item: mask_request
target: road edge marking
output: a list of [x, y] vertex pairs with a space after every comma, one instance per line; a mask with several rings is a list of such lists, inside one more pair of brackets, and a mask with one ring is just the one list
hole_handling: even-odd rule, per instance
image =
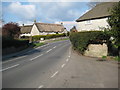
[[22, 56], [21, 56], [7, 61], [2, 61], [3, 64], [5, 64], [5, 63], [13, 61], [19, 59], [26, 57], [28, 55]]
[[16, 67], [20, 65], [21, 64], [17, 64], [12, 66], [11, 66], [4, 69], [0, 70], [0, 72], [3, 71]]

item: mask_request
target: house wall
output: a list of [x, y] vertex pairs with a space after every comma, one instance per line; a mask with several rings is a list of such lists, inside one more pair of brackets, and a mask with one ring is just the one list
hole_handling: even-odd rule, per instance
[[31, 34], [29, 33], [24, 33], [26, 34], [22, 34], [19, 36], [31, 36]]
[[32, 36], [36, 35], [40, 35], [40, 33], [38, 29], [35, 24], [34, 24], [32, 28], [31, 33]]
[[97, 19], [88, 21], [82, 21], [77, 23], [77, 27], [76, 27], [78, 31], [88, 31], [99, 30], [103, 30], [104, 27], [107, 28], [109, 27], [109, 23], [108, 25], [107, 20], [109, 18], [105, 18], [101, 19]]
[[53, 34], [57, 34], [54, 32], [40, 32], [40, 35], [44, 35]]

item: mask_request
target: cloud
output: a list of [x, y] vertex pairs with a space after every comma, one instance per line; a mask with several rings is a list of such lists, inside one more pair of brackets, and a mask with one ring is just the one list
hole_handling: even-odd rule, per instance
[[11, 13], [13, 13], [11, 14], [15, 16], [12, 16], [13, 20], [16, 22], [14, 19], [14, 18], [18, 18], [15, 20], [20, 21], [21, 21], [21, 23], [25, 22], [26, 23], [31, 21], [32, 23], [35, 18], [37, 21], [37, 22], [54, 23], [57, 21], [59, 22], [64, 21], [74, 21], [80, 17], [83, 12], [87, 9], [85, 5], [86, 5], [85, 3], [81, 2], [77, 3], [79, 2], [62, 2], [63, 1], [61, 0], [61, 2], [29, 2], [24, 3], [18, 2], [12, 2], [8, 4], [10, 5], [7, 5], [7, 11]]
[[62, 21], [72, 21], [76, 19], [81, 15], [81, 10], [80, 12], [81, 8], [79, 8], [83, 6], [81, 5], [80, 7], [80, 5], [76, 3], [64, 2], [54, 2], [50, 3], [46, 2], [41, 2], [39, 3], [34, 3], [37, 7], [37, 12], [42, 12], [40, 13], [39, 13], [37, 17], [41, 17], [40, 18], [39, 20], [44, 21], [50, 20], [51, 21], [57, 21], [55, 20]]
[[18, 21], [17, 23], [21, 26], [24, 24], [25, 25], [33, 25], [34, 22], [32, 21]]
[[19, 2], [15, 2], [11, 3], [8, 7], [8, 10], [10, 10], [10, 12], [14, 14], [18, 17], [26, 20], [27, 18], [28, 20], [31, 19], [35, 18], [36, 14], [36, 9], [35, 5], [23, 5]]

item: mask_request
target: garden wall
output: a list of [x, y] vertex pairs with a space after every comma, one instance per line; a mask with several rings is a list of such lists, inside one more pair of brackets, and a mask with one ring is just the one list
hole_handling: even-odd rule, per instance
[[108, 52], [108, 48], [106, 44], [104, 43], [105, 44], [100, 45], [102, 44], [90, 44], [89, 43], [88, 48], [87, 51], [86, 49], [84, 54], [85, 56], [98, 57], [107, 56]]

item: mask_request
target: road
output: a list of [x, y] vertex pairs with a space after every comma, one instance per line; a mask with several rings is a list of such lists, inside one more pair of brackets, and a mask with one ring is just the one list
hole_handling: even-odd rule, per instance
[[108, 61], [104, 62], [97, 61], [97, 58], [93, 58], [81, 56], [74, 52], [71, 48], [71, 44], [69, 40], [64, 40], [66, 41], [60, 41], [52, 43], [46, 45], [24, 53], [18, 57], [11, 58], [10, 60], [6, 61], [4, 61], [2, 65], [3, 67], [4, 68], [0, 71], [3, 73], [2, 78], [2, 84], [3, 88], [117, 88], [118, 86], [118, 72], [117, 63], [113, 63]]

